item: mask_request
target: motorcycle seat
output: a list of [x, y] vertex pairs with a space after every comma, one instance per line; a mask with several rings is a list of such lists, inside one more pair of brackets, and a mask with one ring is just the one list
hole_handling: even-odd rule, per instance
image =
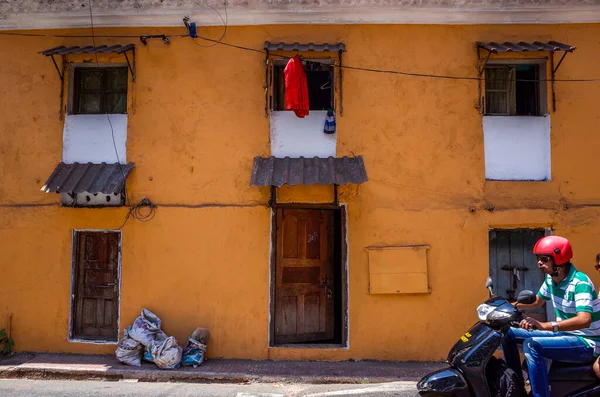
[[554, 380], [575, 381], [600, 381], [593, 370], [592, 366], [593, 362], [587, 363], [570, 363], [557, 361], [553, 361], [550, 370], [549, 377]]

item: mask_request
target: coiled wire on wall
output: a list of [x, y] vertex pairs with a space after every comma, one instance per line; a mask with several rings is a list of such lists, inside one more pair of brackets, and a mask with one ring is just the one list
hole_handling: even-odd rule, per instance
[[[148, 199], [145, 196], [140, 202], [136, 204], [129, 207], [129, 210], [122, 225], [121, 225], [119, 229], [122, 229], [125, 225], [130, 217], [142, 222], [149, 222], [155, 217], [156, 211], [157, 206]], [[142, 210], [142, 208], [146, 208], [146, 210]]]

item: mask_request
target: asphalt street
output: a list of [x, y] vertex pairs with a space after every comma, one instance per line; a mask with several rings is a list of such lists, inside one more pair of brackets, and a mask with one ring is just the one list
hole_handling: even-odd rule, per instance
[[351, 396], [386, 397], [391, 396], [414, 397], [418, 396], [415, 386], [415, 382], [393, 382], [377, 384], [328, 384], [324, 385], [304, 384], [253, 383], [247, 384], [231, 384], [167, 383], [153, 383], [129, 381], [112, 382], [108, 381], [67, 381], [45, 380], [0, 380], [0, 396], [7, 397], [25, 396], [38, 397], [113, 397], [117, 396], [146, 397], [156, 396], [165, 397], [302, 397], [332, 397]]

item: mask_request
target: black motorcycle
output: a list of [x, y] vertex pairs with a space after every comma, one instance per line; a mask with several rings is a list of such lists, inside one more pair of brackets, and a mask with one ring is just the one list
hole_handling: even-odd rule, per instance
[[[493, 296], [492, 287], [492, 280], [488, 279], [487, 286], [491, 297], [476, 309], [480, 320], [469, 331], [465, 333], [451, 349], [447, 358], [449, 367], [432, 372], [421, 379], [417, 385], [418, 393], [424, 397], [446, 396], [467, 397], [498, 397], [497, 379], [491, 379], [497, 373], [491, 370], [491, 366], [503, 361], [493, 357], [510, 327], [518, 325], [522, 318], [522, 313], [518, 308], [518, 303], [526, 304], [535, 302], [535, 294], [530, 291], [523, 291], [518, 295], [516, 307], [502, 297]], [[593, 371], [592, 364], [575, 364], [553, 361], [549, 373], [549, 380], [552, 396], [585, 397], [600, 396], [600, 380]]]

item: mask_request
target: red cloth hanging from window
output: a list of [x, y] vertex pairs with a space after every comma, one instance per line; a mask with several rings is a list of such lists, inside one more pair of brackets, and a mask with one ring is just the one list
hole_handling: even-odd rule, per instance
[[303, 118], [309, 114], [309, 102], [307, 81], [306, 76], [302, 62], [299, 56], [297, 55], [290, 59], [285, 68], [284, 71], [286, 94], [286, 109], [294, 111], [297, 117]]

